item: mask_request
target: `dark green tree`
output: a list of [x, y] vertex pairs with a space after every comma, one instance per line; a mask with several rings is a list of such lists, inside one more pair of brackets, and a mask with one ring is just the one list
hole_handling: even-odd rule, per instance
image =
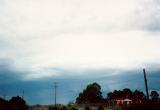
[[126, 88], [121, 91], [122, 90], [114, 90], [113, 92], [109, 92], [107, 95], [107, 98], [108, 100], [113, 99], [119, 99], [132, 98], [133, 93], [132, 92], [130, 89]]
[[146, 97], [142, 91], [136, 90], [133, 92], [133, 99], [137, 100], [140, 99], [142, 100], [143, 99]]
[[159, 99], [159, 95], [157, 91], [151, 91], [150, 97], [151, 95], [151, 100], [156, 101]]
[[10, 105], [11, 105], [14, 110], [28, 110], [28, 108], [26, 104], [25, 99], [24, 101], [21, 97], [17, 96], [15, 97], [11, 97], [13, 98], [9, 100]]
[[131, 99], [133, 94], [131, 90], [129, 88], [125, 88], [124, 90], [123, 88], [123, 92], [124, 98], [130, 98]]
[[146, 101], [146, 97], [144, 93], [142, 91], [136, 90], [133, 92], [132, 101], [133, 99], [133, 103], [137, 104], [138, 103], [144, 103], [142, 102]]
[[4, 100], [6, 99], [0, 98], [0, 110], [11, 110], [12, 109], [9, 104], [8, 101]]
[[109, 92], [108, 94], [107, 92], [107, 99], [115, 99], [115, 94], [114, 96], [113, 92]]
[[86, 89], [82, 91], [84, 92], [80, 93], [76, 100], [76, 103], [81, 104], [88, 104], [99, 103], [103, 100], [101, 90], [101, 86], [97, 83], [96, 82], [88, 85], [87, 85]]

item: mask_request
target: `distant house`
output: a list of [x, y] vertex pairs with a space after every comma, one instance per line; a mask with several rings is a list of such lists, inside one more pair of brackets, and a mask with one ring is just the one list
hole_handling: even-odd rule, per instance
[[116, 99], [115, 102], [116, 105], [123, 105], [124, 101], [123, 99]]
[[129, 105], [132, 104], [132, 100], [128, 98], [124, 99], [113, 99], [108, 101], [108, 105], [112, 107], [115, 106]]
[[127, 98], [123, 100], [123, 104], [128, 105], [132, 104], [132, 100]]

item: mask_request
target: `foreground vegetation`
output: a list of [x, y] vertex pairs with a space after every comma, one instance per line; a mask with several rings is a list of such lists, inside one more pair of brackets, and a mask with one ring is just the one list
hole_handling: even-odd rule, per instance
[[21, 97], [17, 96], [18, 97], [12, 97], [9, 101], [7, 100], [2, 99], [4, 98], [0, 98], [0, 110], [28, 110], [28, 105], [27, 107], [26, 103]]

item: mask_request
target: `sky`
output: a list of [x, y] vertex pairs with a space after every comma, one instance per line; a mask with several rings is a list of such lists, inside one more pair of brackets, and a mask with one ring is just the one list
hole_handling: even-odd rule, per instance
[[58, 82], [59, 92], [58, 101], [65, 104], [70, 101], [74, 101], [80, 91], [84, 89], [86, 85], [95, 81], [100, 83], [104, 96], [107, 92], [115, 89], [119, 89], [127, 87], [132, 87], [132, 89], [138, 89], [144, 90], [143, 77], [143, 73], [142, 69], [146, 68], [149, 78], [150, 90], [154, 89], [159, 91], [160, 89], [157, 85], [160, 81], [159, 70], [160, 50], [159, 52], [160, 44], [160, 2], [157, 0], [0, 0], [0, 80], [0, 95], [4, 97], [5, 96], [9, 98], [14, 95], [22, 95], [22, 91], [25, 90], [25, 98], [29, 104], [52, 104], [54, 96], [53, 97], [54, 82]]

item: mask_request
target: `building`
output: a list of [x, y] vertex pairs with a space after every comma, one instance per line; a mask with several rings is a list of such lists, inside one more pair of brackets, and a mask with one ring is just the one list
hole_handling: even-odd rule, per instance
[[109, 107], [113, 107], [117, 106], [128, 105], [132, 104], [133, 102], [131, 99], [127, 98], [125, 99], [113, 99], [108, 101], [108, 103]]

